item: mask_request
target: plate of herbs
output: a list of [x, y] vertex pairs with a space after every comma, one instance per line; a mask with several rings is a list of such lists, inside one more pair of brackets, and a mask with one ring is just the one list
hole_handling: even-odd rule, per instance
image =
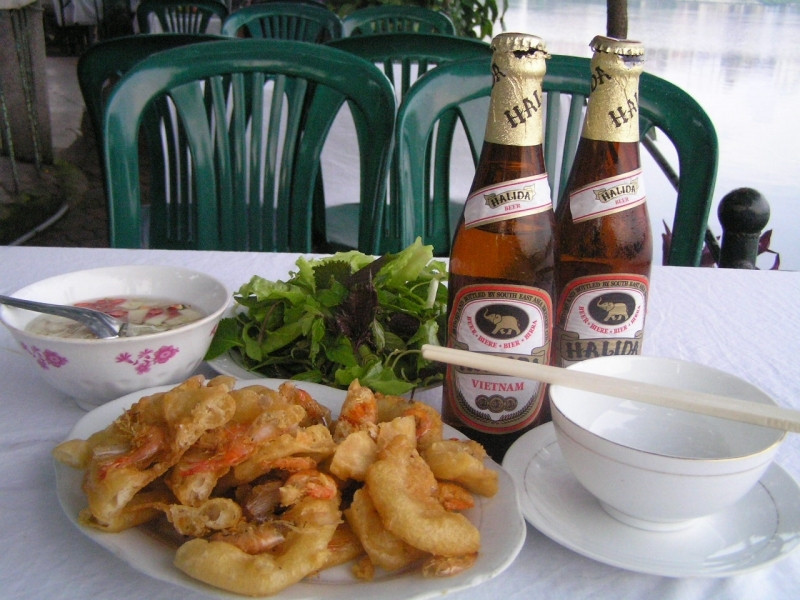
[[230, 314], [221, 320], [206, 357], [213, 368], [228, 375], [232, 364], [237, 377], [245, 370], [253, 376], [309, 381], [344, 389], [356, 378], [363, 385], [386, 394], [404, 394], [415, 388], [437, 385], [443, 378], [443, 365], [425, 360], [420, 353], [422, 344], [444, 344], [447, 306], [447, 268], [444, 261], [433, 258], [433, 246], [424, 246], [418, 238], [415, 243], [397, 253], [376, 257], [356, 251], [341, 252], [321, 258], [299, 257], [286, 281], [274, 281], [255, 275], [234, 294], [235, 305]]

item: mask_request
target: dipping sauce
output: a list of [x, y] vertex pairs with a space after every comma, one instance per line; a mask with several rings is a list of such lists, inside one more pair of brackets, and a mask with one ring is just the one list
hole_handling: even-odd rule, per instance
[[[171, 300], [147, 298], [123, 298], [113, 297], [75, 303], [74, 306], [97, 310], [135, 326], [129, 328], [126, 337], [155, 333], [173, 329], [204, 318], [204, 314], [187, 304]], [[42, 315], [32, 320], [26, 327], [26, 331], [35, 334], [61, 338], [90, 339], [97, 338], [89, 329], [77, 321], [53, 315]]]

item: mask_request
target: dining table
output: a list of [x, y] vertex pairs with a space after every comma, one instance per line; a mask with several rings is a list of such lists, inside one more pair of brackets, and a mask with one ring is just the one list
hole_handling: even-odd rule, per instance
[[[171, 599], [196, 600], [218, 596], [215, 588], [189, 590], [144, 574], [87, 537], [66, 516], [57, 496], [52, 451], [86, 413], [73, 399], [49, 387], [5, 327], [0, 327], [0, 502], [4, 527], [0, 566], [0, 598], [39, 599]], [[800, 272], [653, 266], [643, 354], [690, 360], [734, 374], [760, 388], [782, 406], [800, 410], [800, 320], [797, 316]], [[440, 588], [453, 600], [597, 598], [706, 599], [794, 599], [800, 597], [800, 552], [777, 551], [774, 558], [743, 572], [665, 576], [613, 565], [573, 550], [526, 523], [525, 541], [518, 555], [503, 572], [471, 588], [450, 591], [444, 578]], [[38, 280], [71, 271], [97, 267], [132, 264], [177, 265], [214, 275], [233, 293], [255, 274], [271, 279], [287, 279], [299, 254], [209, 251], [7, 246], [0, 248], [0, 292], [7, 294]], [[800, 439], [789, 433], [775, 455], [775, 465], [796, 482], [800, 479]], [[387, 585], [386, 598], [405, 598], [403, 585]], [[798, 545], [796, 531], [792, 536], [775, 535], [772, 544]], [[745, 536], [733, 551], [744, 554], [755, 541]], [[441, 399], [435, 389], [425, 396], [435, 406]], [[215, 371], [205, 362], [197, 371], [209, 375]], [[325, 599], [327, 586], [319, 586], [319, 598]], [[651, 533], [652, 544], [659, 545], [659, 533]], [[356, 583], [351, 597], [360, 597]]]

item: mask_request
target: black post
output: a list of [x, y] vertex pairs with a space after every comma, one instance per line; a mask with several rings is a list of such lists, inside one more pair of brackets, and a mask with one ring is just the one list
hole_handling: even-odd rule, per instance
[[723, 228], [719, 266], [725, 268], [742, 268], [755, 269], [760, 236], [770, 217], [770, 208], [765, 198], [756, 190], [749, 188], [738, 188], [725, 195], [720, 202], [718, 209], [718, 217]]
[[627, 0], [607, 0], [607, 36], [618, 39], [627, 39], [628, 31]]

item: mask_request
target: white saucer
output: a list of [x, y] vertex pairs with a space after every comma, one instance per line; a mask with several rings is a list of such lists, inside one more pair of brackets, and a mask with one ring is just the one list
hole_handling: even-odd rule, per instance
[[675, 577], [701, 576], [722, 577], [753, 570], [783, 558], [800, 543], [800, 486], [781, 468], [773, 463], [752, 491], [735, 505], [716, 514], [698, 520], [687, 528], [671, 532], [652, 532], [633, 527], [616, 520], [603, 510], [599, 503], [571, 474], [561, 454], [552, 423], [547, 423], [525, 434], [514, 443], [504, 458], [503, 467], [515, 480], [523, 513], [528, 522], [556, 542], [582, 555], [613, 566], [638, 572]]

